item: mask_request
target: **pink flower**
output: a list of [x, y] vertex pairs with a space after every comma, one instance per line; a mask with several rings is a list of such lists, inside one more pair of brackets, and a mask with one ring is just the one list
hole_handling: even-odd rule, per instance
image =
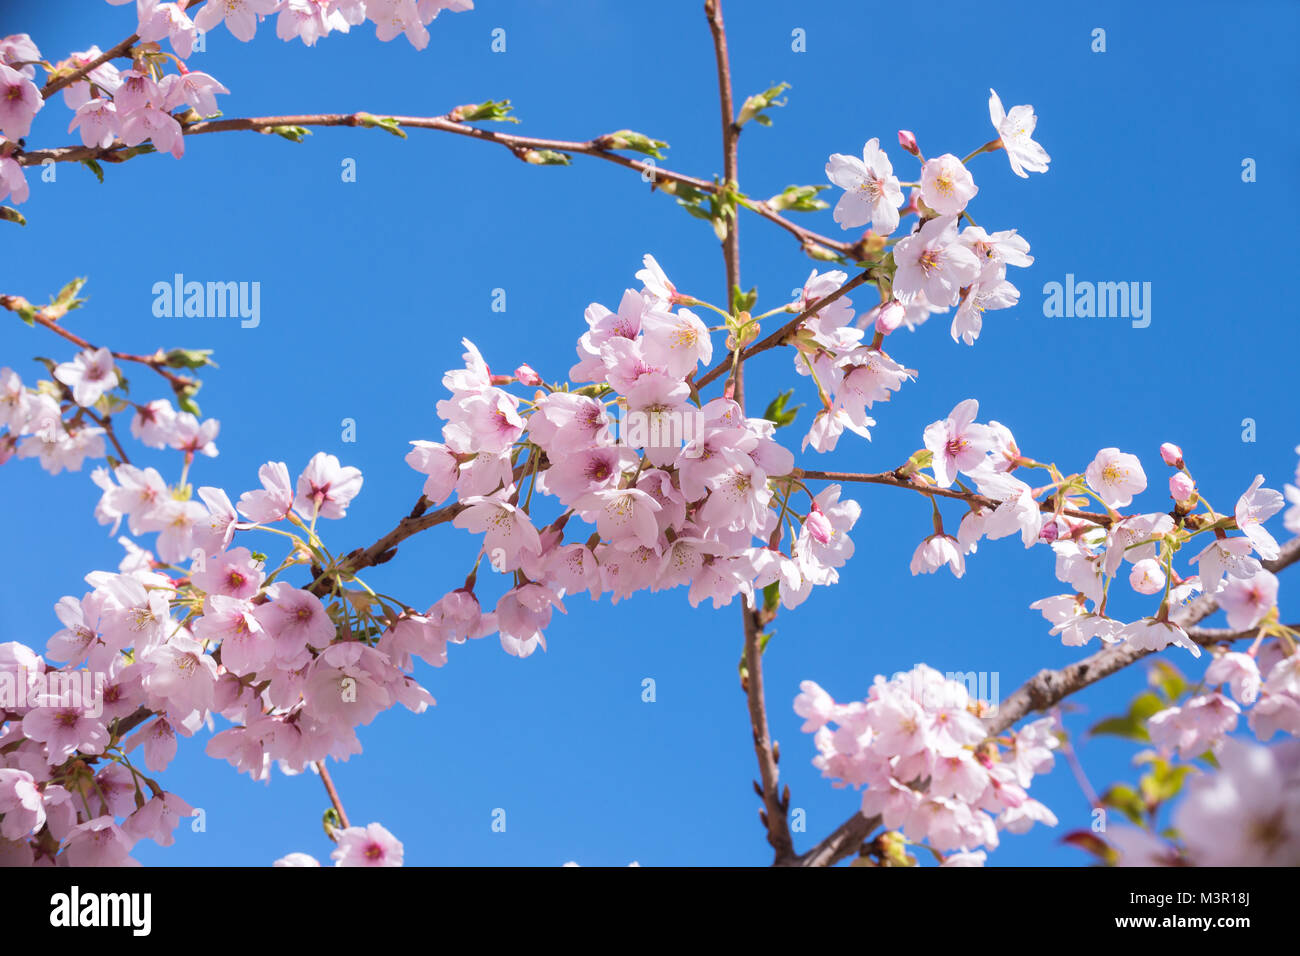
[[537, 531], [526, 513], [502, 497], [475, 497], [461, 499], [466, 508], [453, 518], [453, 526], [472, 532], [484, 534], [483, 549], [496, 569], [513, 570], [518, 567], [521, 554], [526, 550], [538, 555], [542, 550]]
[[86, 349], [70, 362], [63, 363], [56, 367], [53, 374], [56, 379], [69, 387], [77, 404], [84, 407], [93, 406], [105, 392], [117, 387], [119, 381], [111, 352], [106, 347], [95, 350]]
[[1119, 640], [1128, 644], [1137, 650], [1158, 651], [1174, 643], [1188, 650], [1196, 657], [1201, 656], [1201, 649], [1187, 634], [1181, 627], [1170, 622], [1164, 622], [1149, 618], [1143, 618], [1122, 628], [1117, 635]]
[[35, 114], [43, 108], [44, 102], [40, 91], [28, 77], [0, 62], [0, 132], [7, 138], [15, 141], [28, 135]]
[[553, 608], [557, 608], [563, 613], [567, 613], [559, 598], [548, 588], [539, 584], [531, 583], [506, 592], [499, 601], [496, 608], [497, 624], [503, 649], [510, 654], [521, 658], [530, 656], [538, 645], [546, 649], [544, 630], [549, 625]]
[[1149, 718], [1148, 728], [1152, 742], [1163, 751], [1167, 753], [1177, 750], [1184, 759], [1193, 759], [1213, 748], [1236, 727], [1240, 713], [1239, 705], [1220, 694], [1212, 693], [1190, 699], [1181, 706], [1160, 711]]
[[459, 476], [459, 460], [443, 443], [417, 440], [410, 442], [414, 447], [405, 457], [405, 462], [418, 472], [427, 476], [423, 488], [423, 494], [435, 505], [439, 505], [448, 498], [455, 489]]
[[919, 231], [900, 240], [893, 249], [897, 266], [893, 288], [898, 298], [906, 305], [918, 294], [923, 293], [928, 302], [939, 307], [957, 305], [961, 289], [970, 285], [979, 277], [980, 265], [974, 254], [959, 241], [955, 216], [949, 215], [929, 220]]
[[254, 597], [260, 588], [265, 576], [258, 562], [247, 548], [239, 547], [226, 552], [213, 555], [205, 561], [204, 568], [191, 574], [192, 582], [209, 595], [223, 595], [247, 601]]
[[295, 667], [302, 665], [307, 647], [326, 648], [336, 636], [336, 627], [321, 601], [311, 592], [294, 588], [285, 582], [277, 582], [266, 589], [269, 602], [257, 606], [252, 612], [267, 633], [275, 642], [275, 657], [283, 664]]
[[[573, 502], [573, 508], [585, 520], [595, 524], [602, 537], [616, 542], [635, 541], [652, 548], [659, 540], [659, 530], [655, 515], [661, 510], [661, 505], [646, 492], [636, 488], [596, 490], [583, 495]], [[706, 504], [704, 517], [706, 521], [712, 521]], [[716, 499], [711, 495], [710, 503]]]
[[955, 539], [945, 534], [937, 534], [926, 538], [916, 549], [910, 563], [911, 574], [932, 573], [947, 563], [956, 578], [961, 578], [965, 572], [963, 552]]
[[969, 473], [984, 462], [993, 445], [993, 438], [987, 426], [973, 423], [978, 411], [978, 400], [967, 399], [956, 406], [945, 420], [934, 422], [924, 430], [924, 444], [933, 454], [932, 466], [939, 487], [951, 487], [959, 471]]
[[921, 173], [921, 197], [923, 202], [941, 216], [954, 216], [963, 211], [970, 200], [978, 191], [968, 170], [958, 157], [952, 154], [945, 154], [924, 162]]
[[1006, 152], [1014, 173], [1021, 178], [1028, 178], [1026, 171], [1046, 172], [1051, 158], [1039, 143], [1031, 139], [1036, 126], [1036, 118], [1031, 105], [1019, 105], [1006, 112], [996, 92], [990, 88], [989, 110], [991, 122], [998, 131], [1001, 143]]
[[1238, 579], [1250, 578], [1263, 567], [1252, 555], [1252, 543], [1249, 538], [1233, 538], [1215, 539], [1200, 552], [1189, 560], [1189, 564], [1198, 564], [1201, 578], [1206, 594], [1215, 595], [1222, 585], [1226, 575]]
[[294, 509], [304, 520], [311, 521], [318, 517], [333, 519], [339, 519], [345, 516], [348, 505], [360, 490], [363, 480], [360, 470], [354, 467], [342, 467], [337, 457], [319, 451], [309, 462], [297, 481]]
[[10, 157], [0, 157], [0, 200], [9, 195], [14, 203], [21, 204], [29, 198], [29, 189], [22, 166]]
[[1163, 461], [1171, 467], [1180, 468], [1183, 466], [1183, 451], [1178, 445], [1167, 442], [1160, 445], [1160, 454]]
[[159, 399], [138, 407], [131, 421], [131, 434], [147, 446], [153, 448], [163, 448], [169, 443], [176, 418], [176, 412], [167, 400]]
[[152, 796], [145, 805], [131, 813], [121, 826], [126, 835], [135, 840], [149, 838], [163, 848], [174, 844], [174, 831], [181, 819], [194, 816], [194, 808], [174, 793], [163, 793]]
[[1273, 489], [1261, 488], [1264, 477], [1258, 474], [1250, 487], [1238, 500], [1234, 513], [1238, 527], [1249, 540], [1260, 557], [1269, 560], [1276, 559], [1280, 553], [1278, 543], [1262, 525], [1265, 521], [1283, 508], [1285, 501], [1283, 495]]
[[1270, 748], [1229, 738], [1218, 755], [1221, 771], [1194, 776], [1188, 783], [1185, 799], [1175, 808], [1173, 821], [1186, 845], [1191, 862], [1201, 866], [1300, 866], [1300, 790], [1294, 786], [1294, 756], [1289, 768], [1283, 763], [1283, 747]]
[[9, 840], [19, 841], [45, 825], [46, 815], [42, 798], [32, 774], [16, 769], [0, 768], [0, 822], [0, 837]]
[[109, 744], [110, 737], [95, 702], [62, 699], [56, 695], [47, 694], [38, 696], [22, 721], [23, 732], [28, 738], [45, 743], [51, 765], [61, 764], [75, 753], [98, 754]]
[[78, 107], [67, 131], [79, 128], [82, 141], [85, 146], [93, 148], [105, 148], [112, 144], [120, 132], [120, 126], [115, 103], [97, 96]]
[[403, 845], [379, 823], [372, 823], [365, 827], [351, 827], [335, 831], [338, 847], [330, 854], [337, 867], [401, 867], [403, 858]]
[[169, 440], [169, 447], [191, 454], [201, 454], [207, 457], [217, 457], [218, 451], [214, 442], [220, 430], [220, 422], [214, 419], [205, 420], [201, 425], [193, 413], [181, 412], [176, 415]]
[[827, 179], [846, 191], [834, 208], [833, 219], [845, 229], [861, 227], [871, 223], [876, 234], [887, 236], [894, 232], [899, 222], [898, 207], [904, 202], [898, 178], [893, 174], [892, 165], [886, 155], [879, 147], [879, 138], [872, 138], [864, 146], [862, 159], [842, 154], [833, 154], [826, 166]]
[[274, 523], [287, 517], [293, 505], [294, 495], [286, 464], [282, 462], [268, 462], [260, 467], [258, 474], [264, 489], [242, 493], [237, 507], [245, 516], [258, 523]]
[[1112, 508], [1125, 507], [1132, 503], [1133, 496], [1145, 490], [1147, 485], [1146, 476], [1136, 456], [1120, 452], [1117, 448], [1109, 447], [1101, 450], [1086, 469], [1085, 476], [1088, 484], [1107, 507]]
[[1277, 576], [1262, 568], [1249, 578], [1231, 578], [1216, 595], [1218, 603], [1226, 612], [1229, 625], [1236, 630], [1246, 630], [1254, 627], [1276, 606], [1279, 585]]
[[74, 826], [61, 844], [68, 865], [75, 867], [107, 867], [140, 866], [139, 862], [128, 856], [135, 841], [118, 826], [112, 816], [104, 815]]
[[1258, 696], [1262, 681], [1259, 669], [1254, 658], [1247, 654], [1239, 652], [1226, 652], [1211, 663], [1205, 673], [1205, 682], [1210, 685], [1228, 683], [1234, 696], [1240, 703], [1248, 705], [1254, 703]]
[[230, 33], [243, 42], [248, 42], [254, 37], [258, 23], [261, 18], [274, 12], [279, 5], [280, 0], [208, 0], [194, 18], [194, 24], [198, 29], [209, 31], [224, 20], [226, 26]]

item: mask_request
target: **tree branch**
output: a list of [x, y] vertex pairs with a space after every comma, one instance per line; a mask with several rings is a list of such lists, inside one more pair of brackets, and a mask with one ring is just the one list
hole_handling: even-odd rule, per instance
[[[1042, 670], [998, 705], [997, 712], [986, 720], [990, 735], [998, 734], [1032, 712], [1044, 710], [1068, 696], [1153, 653], [1146, 650], [1139, 651], [1123, 645], [1104, 649], [1084, 659], [1059, 670]], [[1237, 632], [1221, 629], [1198, 628], [1194, 625], [1214, 612], [1219, 606], [1212, 596], [1203, 595], [1173, 616], [1175, 622], [1184, 628], [1192, 639], [1204, 646], [1257, 636], [1258, 629]], [[1300, 560], [1300, 536], [1283, 545], [1278, 559], [1262, 562], [1266, 569], [1276, 572]]]
[[[454, 119], [454, 113], [431, 117], [390, 116], [360, 112], [349, 114], [309, 114], [204, 120], [181, 126], [185, 136], [234, 131], [270, 132], [277, 127], [367, 127], [377, 118], [393, 119], [402, 128], [440, 131], [502, 146], [527, 163], [531, 153], [542, 150], [579, 154], [613, 163], [646, 175], [653, 187], [672, 193], [659, 184], [664, 181], [691, 187], [705, 193], [716, 194], [721, 190], [716, 183], [674, 171], [646, 161], [631, 158], [608, 149], [608, 135], [584, 141], [573, 141], [517, 135], [472, 126]], [[118, 140], [106, 147], [69, 146], [17, 152], [13, 157], [23, 166], [39, 165], [45, 161], [66, 162], [93, 160], [120, 162], [129, 148]], [[813, 232], [795, 224], [764, 206], [758, 214], [780, 225], [806, 245], [811, 242], [825, 246], [842, 255], [850, 254], [852, 245]]]

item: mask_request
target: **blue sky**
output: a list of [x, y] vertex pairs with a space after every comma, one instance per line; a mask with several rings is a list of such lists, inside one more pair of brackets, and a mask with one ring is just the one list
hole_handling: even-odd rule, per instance
[[[737, 100], [783, 80], [793, 85], [772, 129], [745, 127], [740, 162], [742, 189], [763, 198], [792, 183], [822, 183], [826, 157], [878, 136], [905, 180], [916, 167], [896, 146], [895, 131], [913, 129], [927, 155], [968, 152], [989, 139], [988, 90], [1035, 107], [1052, 170], [1020, 181], [997, 153], [971, 163], [980, 192], [970, 210], [985, 229], [1017, 228], [1031, 243], [1035, 264], [1009, 277], [1023, 290], [1019, 308], [990, 314], [975, 348], [953, 343], [942, 318], [890, 342], [892, 354], [921, 375], [878, 411], [871, 443], [847, 436], [833, 454], [800, 456], [802, 466], [862, 472], [895, 467], [920, 445], [922, 429], [968, 396], [1013, 430], [1025, 454], [1078, 471], [1105, 445], [1140, 454], [1151, 480], [1145, 510], [1167, 507], [1158, 444], [1179, 441], [1204, 492], [1223, 510], [1262, 472], [1276, 489], [1292, 476], [1300, 419], [1285, 369], [1297, 315], [1283, 285], [1297, 207], [1295, 4], [1072, 5], [931, 3], [881, 14], [849, 0], [812, 5], [734, 0], [726, 6]], [[321, 128], [301, 145], [245, 132], [191, 138], [183, 161], [156, 155], [106, 169], [106, 183], [69, 164], [48, 184], [33, 174], [26, 229], [6, 225], [0, 288], [40, 301], [79, 274], [91, 301], [68, 324], [91, 341], [138, 353], [173, 346], [214, 348], [221, 368], [206, 372], [202, 411], [222, 421], [219, 459], [196, 462], [191, 478], [238, 493], [254, 486], [261, 462], [284, 459], [294, 475], [320, 449], [364, 470], [365, 486], [346, 519], [323, 527], [333, 550], [364, 546], [392, 527], [418, 497], [421, 479], [401, 462], [411, 439], [440, 437], [434, 405], [467, 333], [499, 371], [527, 361], [550, 380], [565, 376], [588, 302], [615, 305], [649, 251], [683, 291], [721, 302], [723, 268], [713, 233], [625, 169], [579, 157], [571, 168], [530, 168], [498, 148], [436, 133]], [[448, 666], [417, 672], [439, 704], [422, 716], [392, 710], [361, 733], [366, 752], [332, 769], [353, 822], [380, 821], [405, 842], [408, 864], [764, 864], [770, 859], [749, 780], [757, 774], [736, 666], [742, 648], [738, 608], [691, 610], [681, 591], [639, 596], [616, 607], [575, 596], [548, 631], [549, 653], [511, 659], [493, 639], [452, 648]], [[668, 167], [707, 178], [721, 171], [714, 65], [701, 2], [482, 1], [477, 12], [439, 17], [426, 50], [376, 42], [371, 25], [307, 48], [278, 41], [269, 25], [247, 46], [218, 28], [191, 61], [233, 90], [220, 101], [226, 116], [334, 112], [436, 115], [462, 103], [511, 98], [528, 134], [574, 140], [628, 127], [670, 142]], [[857, 552], [838, 584], [778, 619], [765, 661], [770, 717], [793, 802], [809, 821], [796, 846], [805, 850], [853, 812], [858, 798], [821, 780], [790, 704], [802, 679], [815, 679], [841, 701], [864, 696], [873, 678], [925, 662], [943, 671], [997, 671], [1004, 696], [1037, 670], [1076, 661], [1027, 605], [1061, 590], [1045, 548], [1025, 552], [1013, 538], [982, 545], [963, 579], [908, 574], [911, 550], [930, 529], [929, 503], [894, 489], [858, 486]], [[28, 461], [0, 469], [5, 547], [0, 585], [0, 638], [45, 647], [59, 596], [84, 593], [83, 573], [116, 565], [121, 550], [90, 515], [98, 495], [86, 471], [51, 478]], [[255, 785], [189, 741], [163, 779], [208, 816], [206, 833], [179, 832], [175, 848], [139, 847], [144, 863], [261, 866], [294, 849], [326, 858], [323, 790], [311, 774]], [[133, 10], [95, 2], [4, 3], [0, 33], [29, 32], [47, 57], [118, 41], [134, 28]], [[368, 582], [423, 607], [462, 581], [478, 541], [446, 526], [412, 539]], [[1084, 860], [1058, 838], [1090, 821], [1087, 803], [1064, 761], [1032, 787], [1062, 823], [1004, 839], [991, 865], [1072, 865]], [[192, 279], [261, 282], [261, 323], [153, 317], [151, 286], [179, 272]], [[1075, 278], [1152, 283], [1152, 321], [1044, 318], [1042, 286]], [[785, 233], [753, 216], [741, 220], [742, 284], [759, 286], [759, 310], [783, 303], [812, 267]], [[1137, 668], [1073, 698], [1065, 724], [1076, 733], [1122, 706], [1145, 681]], [[0, 361], [35, 379], [31, 356], [71, 357], [65, 343], [13, 321], [0, 323]], [[1082, 742], [1079, 756], [1095, 788], [1132, 776], [1133, 745], [1104, 738]], [[789, 355], [773, 351], [747, 365], [751, 411], [791, 382]], [[59, 101], [39, 115], [28, 145], [64, 145], [69, 114]], [[138, 458], [178, 478], [176, 455], [144, 452]], [[827, 210], [798, 221], [839, 236]], [[797, 449], [808, 410], [780, 437]], [[137, 370], [132, 395], [163, 395]], [[1178, 652], [1172, 662], [1198, 678], [1203, 665]], [[490, 52], [495, 27], [506, 29], [506, 53]], [[1245, 157], [1257, 161], [1258, 182], [1241, 181]], [[342, 442], [342, 419], [356, 420], [356, 443]], [[507, 311], [490, 311], [495, 288], [506, 289]], [[807, 52], [791, 51], [793, 29], [806, 31]], [[1105, 29], [1106, 52], [1092, 53], [1093, 29]], [[657, 701], [641, 701], [645, 677], [656, 681]], [[357, 182], [340, 180], [347, 158], [356, 160]], [[491, 829], [495, 809], [506, 810], [506, 832]]]

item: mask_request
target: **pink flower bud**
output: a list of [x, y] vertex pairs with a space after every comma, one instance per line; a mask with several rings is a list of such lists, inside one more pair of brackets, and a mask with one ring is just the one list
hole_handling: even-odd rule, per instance
[[542, 380], [538, 373], [527, 364], [522, 364], [514, 371], [514, 377], [522, 384], [528, 386], [537, 386], [542, 384]]
[[876, 331], [884, 335], [890, 334], [901, 325], [906, 312], [905, 307], [896, 300], [891, 300], [880, 307], [874, 324]]
[[1171, 467], [1182, 467], [1183, 463], [1183, 453], [1180, 447], [1175, 444], [1166, 442], [1160, 446], [1160, 454], [1164, 462]]
[[919, 157], [920, 153], [918, 145], [914, 135], [911, 131], [905, 130], [898, 130], [898, 138], [900, 147], [907, 152], [915, 156]]
[[803, 525], [813, 539], [823, 545], [828, 544], [834, 533], [833, 529], [828, 519], [815, 505]]
[[1169, 480], [1169, 485], [1171, 496], [1177, 503], [1182, 503], [1191, 499], [1195, 493], [1195, 482], [1191, 477], [1181, 471], [1171, 476]]
[[1165, 575], [1160, 565], [1155, 559], [1147, 558], [1136, 562], [1130, 576], [1130, 584], [1136, 592], [1147, 595], [1154, 594], [1162, 590], [1165, 585]]

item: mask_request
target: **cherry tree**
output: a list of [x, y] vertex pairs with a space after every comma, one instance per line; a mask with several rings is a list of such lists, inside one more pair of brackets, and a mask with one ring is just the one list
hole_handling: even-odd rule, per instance
[[[632, 288], [574, 323], [575, 361], [565, 379], [549, 381], [528, 365], [493, 373], [494, 348], [466, 337], [461, 357], [448, 356], [438, 435], [414, 423], [406, 462], [413, 503], [377, 541], [357, 544], [340, 525], [364, 484], [361, 471], [322, 451], [298, 469], [283, 461], [250, 462], [243, 487], [202, 485], [202, 463], [240, 436], [201, 413], [196, 397], [212, 352], [187, 346], [130, 354], [76, 332], [83, 280], [74, 279], [39, 306], [17, 289], [0, 289], [0, 306], [65, 349], [40, 370], [0, 369], [0, 465], [86, 473], [102, 493], [91, 521], [121, 534], [124, 557], [115, 569], [62, 568], [73, 590], [54, 607], [49, 640], [0, 642], [0, 861], [6, 864], [129, 865], [138, 840], [167, 845], [193, 807], [159, 780], [184, 739], [258, 781], [278, 772], [319, 774], [329, 799], [330, 858], [339, 866], [401, 866], [404, 845], [380, 823], [353, 825], [327, 767], [362, 751], [362, 729], [393, 706], [421, 712], [435, 702], [415, 677], [416, 661], [443, 668], [460, 644], [496, 636], [506, 655], [532, 656], [576, 599], [619, 601], [641, 591], [677, 590], [689, 606], [737, 607], [744, 644], [740, 675], [752, 728], [761, 822], [776, 865], [915, 865], [921, 853], [946, 866], [982, 865], [1004, 836], [1059, 822], [1031, 792], [1035, 778], [1074, 756], [1056, 709], [1068, 696], [1142, 661], [1152, 666], [1152, 689], [1100, 728], [1153, 746], [1143, 778], [1090, 798], [1132, 824], [1066, 838], [1107, 864], [1298, 864], [1300, 850], [1300, 628], [1278, 616], [1279, 573], [1299, 559], [1300, 528], [1300, 469], [1283, 494], [1244, 474], [1240, 498], [1221, 511], [1207, 501], [1181, 448], [1099, 449], [1090, 461], [1053, 463], [1051, 449], [1020, 449], [1011, 425], [983, 419], [974, 395], [925, 429], [911, 458], [875, 474], [816, 468], [842, 442], [870, 439], [878, 405], [917, 389], [915, 337], [893, 346], [898, 331], [943, 326], [960, 346], [977, 346], [986, 313], [1017, 305], [1016, 275], [1035, 260], [1015, 227], [988, 231], [972, 219], [979, 174], [1050, 175], [1033, 108], [989, 95], [990, 140], [939, 153], [904, 129], [828, 156], [822, 182], [759, 199], [742, 191], [738, 149], [746, 125], [769, 123], [784, 83], [736, 102], [721, 0], [703, 2], [716, 59], [723, 175], [708, 180], [664, 167], [664, 142], [626, 128], [578, 142], [502, 132], [510, 102], [482, 101], [434, 117], [350, 113], [231, 117], [238, 86], [188, 66], [199, 32], [223, 29], [242, 42], [333, 42], [371, 22], [379, 38], [425, 47], [441, 13], [471, 13], [472, 0], [137, 0], [133, 33], [115, 45], [51, 57], [25, 33], [0, 38], [0, 201], [0, 217], [20, 227], [30, 174], [47, 163], [82, 163], [110, 183], [114, 164], [182, 161], [191, 136], [251, 130], [300, 142], [315, 126], [449, 133], [506, 149], [530, 166], [597, 160], [624, 166], [713, 228], [721, 251], [724, 301], [676, 285], [649, 249]], [[809, 757], [833, 786], [849, 789], [843, 823], [808, 846], [796, 846], [769, 717], [762, 658], [774, 621], [837, 581], [863, 533], [856, 493], [927, 498], [933, 526], [917, 536], [910, 572], [962, 574], [980, 544], [1034, 549], [1059, 584], [1033, 606], [1078, 661], [1037, 675], [1000, 702], [926, 665], [878, 678], [853, 701], [836, 701], [813, 679], [773, 691], [803, 718]], [[467, 537], [479, 551], [473, 570], [437, 595], [386, 595], [367, 584], [367, 570], [397, 559], [404, 541], [429, 532]], [[741, 219], [784, 231], [814, 264], [797, 295], [762, 313], [741, 281]], [[746, 393], [746, 364], [769, 352], [784, 354], [815, 411], [795, 453], [777, 438], [795, 431], [787, 390], [757, 415]], [[72, 143], [28, 143], [34, 116], [66, 109]], [[1129, 589], [1150, 604], [1128, 621], [1110, 612], [1112, 588]], [[132, 461], [144, 449], [176, 454], [178, 480]], [[793, 214], [832, 209], [839, 236], [822, 235], [796, 222]], [[319, 848], [303, 848], [275, 865], [318, 866]], [[497, 595], [477, 581], [484, 563], [510, 583]], [[1156, 825], [1164, 805], [1173, 804], [1173, 830]], [[1221, 609], [1227, 626], [1202, 624]]]

